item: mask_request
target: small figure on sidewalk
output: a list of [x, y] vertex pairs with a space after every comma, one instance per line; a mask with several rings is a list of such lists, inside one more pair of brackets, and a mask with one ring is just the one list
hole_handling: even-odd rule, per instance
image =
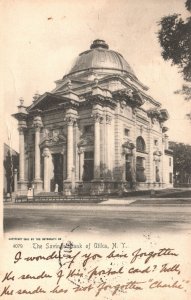
[[29, 188], [27, 194], [27, 199], [29, 200], [33, 199], [33, 192], [31, 188]]
[[55, 187], [55, 188], [54, 192], [57, 193], [58, 193], [58, 184], [56, 182]]

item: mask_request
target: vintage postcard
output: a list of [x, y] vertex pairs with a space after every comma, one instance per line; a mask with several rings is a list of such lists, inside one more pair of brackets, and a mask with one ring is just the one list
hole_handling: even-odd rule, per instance
[[2, 60], [1, 116], [2, 124], [0, 129], [1, 143], [1, 236], [0, 259], [0, 299], [43, 299], [47, 300], [72, 299], [125, 299], [137, 300], [162, 299], [188, 300], [191, 296], [191, 146], [190, 37], [190, 22], [191, 0], [120, 0], [116, 1], [58, 0], [1, 0], [1, 38], [0, 49]]

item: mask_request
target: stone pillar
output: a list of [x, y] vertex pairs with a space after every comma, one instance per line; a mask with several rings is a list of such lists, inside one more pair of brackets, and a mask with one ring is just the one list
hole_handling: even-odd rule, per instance
[[24, 181], [25, 177], [24, 179], [24, 172], [25, 154], [24, 136], [24, 129], [26, 128], [22, 127], [19, 127], [19, 180], [20, 182]]
[[164, 140], [165, 148], [164, 146], [165, 150], [167, 150], [169, 149], [169, 142], [168, 135], [165, 134], [164, 136]]
[[19, 133], [19, 176], [18, 187], [18, 191], [20, 194], [24, 194], [27, 193], [27, 182], [25, 179], [25, 139], [24, 132], [27, 126], [26, 125], [26, 121], [24, 120], [20, 120], [19, 123], [19, 129], [18, 127]]
[[41, 170], [40, 161], [40, 146], [39, 148], [40, 142], [40, 131], [42, 127], [42, 121], [40, 116], [36, 116], [34, 119], [33, 124], [34, 129], [35, 127], [35, 177], [34, 179], [35, 189], [38, 193], [39, 192], [42, 190], [42, 182], [40, 174], [40, 168]]
[[83, 172], [84, 158], [84, 152], [81, 148], [78, 152], [79, 156], [79, 180], [82, 181], [83, 181]]
[[154, 160], [153, 158], [154, 166], [154, 182], [156, 183], [160, 183], [161, 181], [161, 173], [160, 160], [161, 162], [160, 154], [154, 154]]
[[67, 153], [67, 165], [66, 178], [63, 183], [63, 190], [64, 194], [69, 195], [75, 190], [75, 175], [74, 156], [74, 125], [77, 119], [77, 111], [71, 108], [69, 109], [68, 109], [65, 116], [65, 120], [67, 127], [67, 147], [66, 145]]
[[111, 158], [112, 160], [111, 155], [111, 121], [112, 119], [110, 115], [106, 115], [106, 135], [105, 139], [106, 147], [106, 169], [107, 171], [106, 176], [107, 178], [111, 178]]
[[75, 181], [78, 181], [79, 179], [79, 162], [78, 147], [77, 145], [78, 141], [78, 123], [76, 122], [74, 122], [74, 160], [75, 176]]
[[131, 168], [131, 186], [129, 186], [133, 189], [136, 189], [136, 150], [135, 145], [132, 145], [131, 152], [130, 166]]
[[97, 112], [93, 114], [94, 122], [94, 180], [99, 179], [100, 179], [100, 125], [101, 115]]
[[63, 192], [65, 188], [65, 184], [67, 177], [67, 155], [65, 147], [65, 145], [61, 153], [63, 156]]
[[50, 152], [48, 148], [44, 148], [43, 152], [44, 162], [44, 192], [50, 192], [50, 185], [49, 170], [49, 162]]
[[65, 120], [66, 120], [67, 124], [67, 181], [71, 181], [72, 179], [72, 175], [74, 163], [74, 159], [73, 144], [73, 126], [75, 119], [73, 117], [69, 116], [67, 116]]
[[20, 99], [20, 104], [18, 107], [18, 113], [17, 113], [13, 115], [18, 121], [19, 141], [19, 174], [18, 189], [18, 193], [23, 194], [27, 194], [27, 183], [25, 175], [25, 162], [26, 158], [25, 155], [25, 137], [24, 133], [26, 128], [27, 128], [27, 124], [26, 120], [27, 120], [28, 113], [25, 106], [23, 105], [24, 101], [21, 97]]
[[14, 169], [14, 192], [17, 193], [17, 169]]
[[65, 147], [62, 152], [63, 156], [63, 180], [66, 180], [67, 176], [67, 160]]
[[122, 153], [122, 167], [123, 165], [122, 170], [122, 181], [126, 181], [126, 155], [128, 152], [125, 148]]
[[40, 127], [36, 127], [35, 130], [35, 180], [40, 180], [40, 150], [39, 146], [40, 140]]

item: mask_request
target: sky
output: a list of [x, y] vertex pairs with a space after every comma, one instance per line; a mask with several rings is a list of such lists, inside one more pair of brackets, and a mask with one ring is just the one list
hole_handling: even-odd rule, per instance
[[161, 56], [161, 50], [156, 34], [159, 29], [157, 24], [163, 16], [179, 12], [184, 17], [188, 16], [184, 4], [184, 0], [104, 0], [99, 1], [85, 0], [6, 0], [1, 0], [0, 5], [1, 17], [0, 44], [2, 73], [1, 90], [4, 105], [3, 118], [4, 133], [3, 140], [8, 143], [8, 132], [11, 132], [11, 145], [14, 149], [18, 150], [18, 136], [17, 123], [10, 115], [15, 113], [19, 104], [19, 98], [23, 97], [25, 106], [31, 105], [33, 95], [37, 91], [41, 94], [54, 89], [55, 85], [54, 81], [62, 78], [67, 73], [78, 54], [88, 49], [93, 41], [98, 38], [103, 39], [109, 44], [110, 49], [120, 52], [133, 69], [140, 81], [150, 88], [148, 93], [158, 101], [169, 111], [170, 119], [166, 124], [169, 129], [168, 134], [170, 140], [187, 143], [191, 143], [190, 122], [185, 116], [191, 109], [191, 103], [186, 102], [181, 95], [175, 95], [174, 91], [180, 89], [183, 82], [182, 77], [177, 68], [169, 62], [165, 62]]

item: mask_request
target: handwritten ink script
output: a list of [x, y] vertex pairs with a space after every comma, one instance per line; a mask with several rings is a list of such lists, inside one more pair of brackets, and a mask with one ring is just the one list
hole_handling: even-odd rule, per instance
[[152, 293], [154, 299], [156, 293], [164, 291], [169, 291], [187, 294], [190, 287], [190, 278], [185, 278], [182, 269], [180, 255], [174, 248], [168, 247], [159, 248], [148, 251], [141, 247], [133, 249], [125, 243], [112, 243], [108, 245], [100, 243], [76, 244], [72, 242], [61, 242], [54, 244], [48, 243], [40, 243], [39, 242], [31, 242], [31, 250], [29, 255], [22, 243], [18, 246], [13, 248], [13, 254], [9, 268], [1, 275], [0, 298], [5, 299], [5, 297], [17, 299], [20, 294], [25, 299], [26, 295], [42, 295], [47, 295], [47, 294], [56, 296], [65, 294], [76, 295], [88, 294], [93, 297], [101, 298], [107, 295], [108, 299], [118, 296], [122, 293], [128, 293], [128, 295], [145, 291]]

